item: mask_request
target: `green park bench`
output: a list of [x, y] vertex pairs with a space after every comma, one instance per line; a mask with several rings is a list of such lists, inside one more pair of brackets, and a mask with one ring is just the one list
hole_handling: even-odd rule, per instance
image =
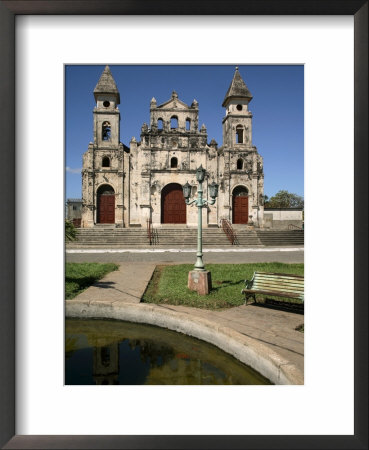
[[299, 299], [304, 303], [304, 277], [297, 275], [277, 273], [258, 272], [254, 272], [253, 276], [251, 280], [245, 280], [245, 288], [240, 292], [245, 295], [245, 303], [247, 306], [247, 301], [249, 297], [253, 297], [256, 303], [256, 294], [261, 294], [266, 295]]

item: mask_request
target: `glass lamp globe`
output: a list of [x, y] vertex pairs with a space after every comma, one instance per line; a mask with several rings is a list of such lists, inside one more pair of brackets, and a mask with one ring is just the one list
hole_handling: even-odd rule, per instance
[[201, 164], [200, 167], [197, 168], [196, 173], [196, 178], [199, 183], [203, 182], [203, 181], [205, 177], [205, 172], [206, 172], [204, 168], [203, 168]]
[[209, 186], [209, 189], [210, 197], [215, 198], [218, 196], [218, 189], [219, 185], [213, 181]]
[[191, 193], [191, 185], [187, 182], [186, 184], [182, 186], [184, 198], [187, 199], [190, 197]]

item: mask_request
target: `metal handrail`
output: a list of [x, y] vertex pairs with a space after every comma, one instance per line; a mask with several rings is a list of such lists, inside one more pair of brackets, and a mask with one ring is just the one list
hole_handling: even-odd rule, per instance
[[153, 243], [153, 230], [152, 223], [151, 219], [147, 219], [147, 235], [149, 242], [150, 245], [154, 244]]
[[230, 223], [227, 219], [221, 219], [221, 224], [223, 232], [225, 233], [228, 239], [231, 243], [233, 245], [235, 245], [237, 240], [236, 234], [232, 227]]
[[299, 227], [293, 224], [289, 224], [288, 227], [289, 231], [290, 230], [296, 229], [301, 231], [304, 229], [301, 227]]

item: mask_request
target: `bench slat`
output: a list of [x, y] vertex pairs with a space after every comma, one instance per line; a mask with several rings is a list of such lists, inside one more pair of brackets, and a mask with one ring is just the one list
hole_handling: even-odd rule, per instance
[[292, 279], [296, 281], [304, 281], [304, 277], [299, 275], [289, 274], [274, 273], [264, 272], [254, 272], [253, 278], [254, 277], [261, 277], [280, 278], [285, 278]]
[[299, 287], [304, 285], [304, 283], [298, 283], [287, 280], [277, 279], [265, 279], [256, 278], [254, 279], [254, 283], [256, 282], [260, 283], [273, 284], [281, 283], [281, 284]]
[[279, 277], [267, 277], [256, 275], [254, 278], [254, 280], [273, 281], [279, 281], [288, 283], [295, 284], [299, 285], [304, 284], [304, 280], [289, 278], [283, 277], [277, 276]]
[[249, 288], [255, 290], [271, 291], [276, 292], [290, 292], [288, 293], [299, 295], [303, 295], [305, 291], [301, 290], [297, 291], [292, 289], [288, 289], [280, 288], [276, 286], [272, 287], [274, 286], [269, 287], [267, 286], [253, 286]]
[[282, 287], [286, 287], [294, 289], [302, 289], [305, 287], [302, 285], [294, 285], [289, 283], [285, 283], [277, 281], [278, 282], [270, 281], [266, 282], [266, 281], [257, 280], [252, 284], [257, 285], [276, 286]]
[[287, 292], [277, 291], [269, 291], [257, 290], [249, 289], [245, 289], [241, 291], [243, 292], [241, 293], [249, 293], [262, 294], [274, 296], [279, 296], [291, 298], [299, 298], [303, 299], [303, 296], [295, 295]]
[[262, 273], [263, 274], [257, 273], [255, 273], [253, 277], [253, 281], [256, 282], [260, 282], [258, 281], [265, 282], [282, 283], [294, 285], [298, 285], [300, 286], [304, 284], [304, 279], [299, 278], [283, 277], [279, 275], [276, 276]]
[[280, 273], [262, 272], [256, 272], [253, 274], [264, 275], [268, 275], [279, 276], [295, 278], [299, 278], [303, 280], [304, 280], [304, 276], [292, 274]]
[[302, 285], [293, 285], [288, 283], [274, 282], [266, 282], [258, 280], [252, 284], [256, 285], [275, 286], [283, 287], [287, 287], [291, 289], [295, 289], [300, 290], [298, 289], [302, 289], [305, 287]]

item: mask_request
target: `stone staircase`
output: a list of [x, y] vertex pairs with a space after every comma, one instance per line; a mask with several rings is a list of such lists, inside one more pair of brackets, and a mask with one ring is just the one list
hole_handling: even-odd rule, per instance
[[258, 230], [256, 233], [262, 246], [275, 246], [279, 247], [286, 246], [304, 246], [304, 230], [278, 230], [274, 231]]
[[[192, 228], [174, 227], [154, 228], [153, 243], [150, 245], [146, 229], [140, 228], [119, 228], [99, 226], [92, 228], [78, 229], [77, 234], [77, 240], [67, 244], [67, 249], [89, 248], [100, 249], [109, 248], [113, 249], [124, 248], [196, 248], [197, 244], [197, 228]], [[304, 232], [299, 230], [287, 231], [271, 231], [242, 229], [238, 228], [235, 232], [237, 238], [234, 247], [248, 247], [252, 248], [268, 246], [304, 246]], [[203, 248], [231, 248], [232, 246], [221, 228], [203, 228]]]

